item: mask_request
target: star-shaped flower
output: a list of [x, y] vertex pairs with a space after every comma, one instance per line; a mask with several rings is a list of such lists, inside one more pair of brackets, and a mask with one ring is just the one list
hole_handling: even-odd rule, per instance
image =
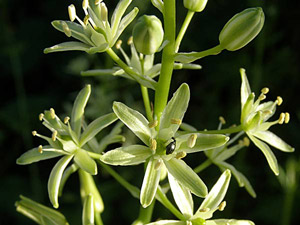
[[162, 172], [166, 168], [169, 174], [171, 174], [180, 184], [184, 186], [194, 194], [200, 197], [204, 197], [208, 194], [206, 186], [200, 178], [181, 158], [185, 157], [187, 153], [197, 152], [221, 146], [225, 144], [229, 138], [224, 135], [216, 134], [203, 134], [195, 133], [180, 135], [176, 134], [188, 106], [190, 95], [188, 84], [182, 84], [174, 94], [172, 98], [168, 103], [161, 116], [158, 132], [155, 128], [159, 124], [155, 120], [150, 122], [140, 113], [119, 102], [114, 102], [113, 109], [118, 118], [146, 145], [133, 145], [126, 147], [121, 147], [107, 152], [99, 158], [104, 162], [111, 165], [134, 165], [146, 162], [147, 166], [140, 194], [140, 202], [143, 207], [150, 205], [156, 193]]
[[241, 124], [243, 129], [246, 133], [252, 142], [262, 151], [266, 158], [270, 167], [277, 176], [279, 172], [277, 160], [270, 148], [266, 143], [284, 152], [293, 152], [294, 148], [289, 145], [276, 135], [268, 130], [272, 125], [279, 124], [288, 123], [290, 118], [289, 113], [281, 113], [279, 119], [272, 122], [268, 122], [269, 118], [274, 115], [277, 105], [281, 105], [282, 101], [282, 97], [277, 97], [278, 100], [261, 103], [261, 101], [265, 99], [267, 94], [269, 90], [268, 88], [263, 88], [260, 95], [256, 101], [254, 101], [255, 94], [251, 91], [249, 83], [244, 69], [240, 70], [242, 80], [241, 91]]

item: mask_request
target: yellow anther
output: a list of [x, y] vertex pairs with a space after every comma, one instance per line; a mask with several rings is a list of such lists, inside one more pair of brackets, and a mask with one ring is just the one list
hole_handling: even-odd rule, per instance
[[243, 140], [239, 140], [238, 143], [239, 146], [244, 146], [244, 144]]
[[268, 115], [272, 114], [272, 111], [270, 110], [266, 110], [262, 112], [264, 113], [262, 114]]
[[55, 119], [55, 110], [52, 108], [50, 108], [50, 117], [53, 119]]
[[37, 135], [37, 131], [32, 131], [32, 135], [35, 136]]
[[208, 208], [204, 208], [199, 210], [201, 212], [207, 212], [211, 210]]
[[269, 88], [265, 87], [266, 88], [261, 89], [261, 93], [266, 94], [269, 92]]
[[180, 151], [182, 152], [178, 152], [175, 157], [175, 158], [180, 159], [186, 157], [187, 153], [184, 151]]
[[290, 114], [287, 112], [286, 111], [285, 116], [284, 122], [287, 124], [289, 122], [290, 118]]
[[83, 21], [85, 25], [87, 25], [89, 21], [90, 17], [91, 16], [87, 15], [85, 16]]
[[258, 99], [261, 101], [265, 99], [266, 99], [266, 95], [265, 95], [262, 93], [261, 93]]
[[61, 24], [64, 32], [66, 36], [71, 37], [71, 33], [72, 35], [71, 31], [68, 26], [66, 22], [64, 21], [62, 21]]
[[283, 124], [285, 120], [285, 113], [281, 113], [279, 118], [278, 121], [279, 124]]
[[88, 8], [89, 2], [88, 0], [83, 0], [82, 3], [82, 8], [85, 10]]
[[188, 139], [187, 144], [189, 148], [193, 148], [195, 146], [197, 138], [197, 135], [195, 134], [191, 134]]
[[157, 126], [158, 125], [158, 121], [156, 120], [154, 120], [148, 123], [149, 128], [153, 128]]
[[155, 163], [154, 169], [157, 170], [161, 167], [162, 163], [160, 159], [156, 164]]
[[225, 117], [220, 116], [219, 119], [219, 121], [222, 122], [220, 123], [224, 125], [226, 122], [224, 118]]
[[39, 145], [38, 147], [38, 151], [39, 153], [43, 153], [42, 145]]
[[69, 122], [70, 118], [71, 117], [66, 116], [64, 119], [64, 123], [67, 124]]
[[280, 106], [282, 104], [283, 100], [279, 95], [277, 98], [277, 105]]
[[223, 201], [218, 207], [219, 211], [223, 211], [225, 209], [226, 205], [226, 201]]
[[101, 11], [101, 20], [103, 21], [107, 21], [107, 17], [108, 11], [106, 6], [104, 2], [102, 2], [100, 3]]
[[243, 141], [244, 144], [247, 148], [250, 144], [250, 142], [249, 138], [245, 137], [244, 136]]
[[95, 0], [95, 5], [97, 5], [101, 3], [103, 1], [101, 0]]
[[115, 49], [120, 49], [122, 44], [122, 40], [118, 40], [116, 43], [115, 47], [117, 48]]
[[153, 151], [155, 151], [157, 147], [157, 143], [155, 139], [150, 139], [150, 149]]
[[41, 113], [39, 115], [39, 120], [42, 121], [44, 117], [44, 115], [45, 114]]
[[58, 133], [55, 129], [52, 134], [52, 140], [55, 141], [56, 141], [57, 133]]
[[68, 5], [68, 11], [69, 17], [72, 22], [76, 19], [76, 9], [74, 5], [72, 3], [69, 7]]
[[128, 45], [131, 45], [133, 42], [133, 36], [130, 36], [127, 42]]
[[182, 121], [181, 119], [176, 118], [172, 118], [171, 120], [171, 124], [174, 124], [181, 125]]

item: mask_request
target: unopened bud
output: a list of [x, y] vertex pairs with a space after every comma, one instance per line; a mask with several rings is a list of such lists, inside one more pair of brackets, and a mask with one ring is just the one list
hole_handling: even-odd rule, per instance
[[234, 51], [239, 49], [243, 47], [256, 37], [261, 30], [264, 24], [265, 17], [262, 8], [259, 7], [255, 8], [249, 8], [237, 14], [230, 19], [225, 25], [220, 33], [219, 37], [220, 45], [225, 49], [230, 51]]
[[190, 10], [190, 11], [199, 12], [203, 11], [207, 3], [207, 0], [184, 0], [183, 3], [184, 3], [184, 7]]
[[141, 17], [140, 17], [135, 25], [133, 29], [133, 40], [135, 47], [137, 51], [145, 55], [149, 55], [154, 54], [158, 50], [162, 43], [164, 34], [161, 21], [155, 16], [151, 16], [145, 15]]

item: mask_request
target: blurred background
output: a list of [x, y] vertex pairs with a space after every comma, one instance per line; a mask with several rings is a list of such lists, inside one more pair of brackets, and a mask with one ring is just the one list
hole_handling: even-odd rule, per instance
[[[259, 225], [275, 225], [300, 224], [298, 204], [300, 197], [300, 192], [298, 188], [300, 168], [299, 140], [300, 124], [300, 105], [297, 90], [300, 84], [300, 50], [299, 46], [300, 34], [300, 26], [299, 2], [272, 0], [274, 1], [238, 0], [217, 0], [209, 1], [203, 13], [195, 15], [181, 46], [181, 51], [198, 51], [207, 49], [218, 44], [218, 35], [224, 25], [232, 16], [248, 7], [261, 6], [265, 13], [266, 19], [264, 28], [257, 38], [241, 50], [234, 52], [223, 51], [220, 55], [208, 57], [197, 61], [204, 69], [197, 71], [175, 71], [170, 94], [183, 82], [187, 82], [191, 89], [191, 102], [184, 121], [200, 129], [217, 129], [219, 115], [225, 117], [228, 126], [239, 123], [240, 111], [240, 81], [239, 68], [245, 68], [253, 91], [258, 94], [263, 87], [269, 87], [270, 91], [266, 98], [273, 101], [279, 94], [284, 100], [273, 119], [275, 121], [281, 112], [289, 112], [291, 116], [290, 124], [274, 126], [270, 129], [297, 150], [291, 154], [272, 149], [284, 170], [288, 169], [295, 179], [289, 182], [288, 188], [284, 188], [270, 170], [262, 153], [252, 144], [246, 149], [242, 150], [229, 161], [249, 179], [257, 194], [258, 198], [254, 199], [232, 179], [226, 199], [228, 205], [223, 213], [216, 213], [216, 217], [243, 219], [250, 219]], [[111, 111], [111, 103], [116, 100], [124, 102], [134, 108], [143, 111], [140, 90], [136, 83], [120, 78], [110, 76], [94, 77], [80, 77], [80, 71], [89, 69], [113, 67], [113, 63], [106, 54], [90, 55], [83, 52], [67, 52], [44, 55], [42, 49], [69, 40], [64, 34], [56, 31], [49, 22], [58, 19], [68, 20], [67, 8], [70, 3], [76, 4], [78, 14], [83, 15], [80, 1], [36, 1], [0, 0], [0, 75], [1, 79], [0, 130], [0, 182], [0, 224], [35, 224], [16, 212], [14, 204], [21, 194], [50, 207], [47, 192], [47, 179], [57, 159], [50, 160], [27, 166], [17, 166], [14, 161], [24, 152], [43, 143], [40, 139], [32, 137], [31, 130], [37, 130], [43, 134], [50, 134], [39, 121], [37, 116], [44, 110], [53, 107], [60, 116], [70, 115], [71, 106], [78, 92], [87, 83], [92, 84], [92, 94], [86, 112], [88, 121]], [[136, 218], [139, 209], [138, 200], [134, 198], [104, 171], [102, 169], [96, 179], [106, 207], [103, 216], [104, 224], [129, 224]], [[60, 201], [60, 211], [64, 213], [70, 224], [81, 224], [81, 210], [78, 177], [73, 174], [66, 185], [64, 194]], [[140, 187], [143, 176], [143, 166], [138, 167], [114, 168], [127, 180]], [[212, 166], [199, 174], [210, 189], [220, 174], [219, 168]], [[150, 5], [150, 0], [134, 0], [132, 5], [140, 8], [139, 16], [145, 13], [160, 16], [157, 10]], [[156, 203], [153, 218], [174, 218], [160, 203]], [[178, 1], [178, 29], [185, 18], [186, 11], [182, 6], [182, 1]], [[185, 159], [194, 168], [205, 159], [204, 156], [190, 156]], [[130, 35], [130, 26], [121, 37], [125, 43]], [[113, 9], [118, 0], [106, 1], [109, 9]], [[156, 59], [161, 59], [159, 54]], [[124, 43], [123, 47], [128, 51]]]

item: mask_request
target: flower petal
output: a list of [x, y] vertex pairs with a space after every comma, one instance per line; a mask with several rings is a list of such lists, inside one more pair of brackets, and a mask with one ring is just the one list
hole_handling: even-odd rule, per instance
[[161, 220], [159, 221], [153, 222], [151, 223], [147, 223], [147, 225], [184, 225], [188, 224], [184, 221], [172, 220]]
[[74, 160], [75, 162], [79, 167], [92, 175], [96, 175], [97, 173], [97, 165], [95, 161], [88, 155], [87, 151], [82, 149], [78, 149], [75, 154]]
[[180, 124], [172, 124], [171, 120], [174, 119], [182, 120], [187, 109], [190, 97], [190, 93], [189, 86], [185, 83], [183, 83], [174, 94], [170, 101], [169, 101], [162, 114], [160, 124], [160, 129], [159, 134], [160, 138], [167, 140], [174, 136], [175, 132], [179, 129]]
[[137, 111], [130, 108], [124, 104], [120, 102], [114, 102], [113, 106], [113, 110], [119, 119], [138, 137], [148, 146], [149, 146], [149, 142], [151, 135], [151, 131], [148, 125], [148, 121], [142, 114]]
[[117, 32], [119, 27], [120, 21], [124, 14], [126, 10], [132, 1], [133, 0], [120, 0], [114, 11], [111, 20], [111, 24], [112, 34], [114, 37]]
[[157, 167], [157, 163], [159, 163], [159, 159], [150, 159], [150, 161], [148, 163], [143, 181], [143, 182], [140, 195], [140, 201], [141, 205], [145, 208], [151, 204], [153, 199], [155, 196], [159, 182], [160, 178], [160, 174], [161, 168], [155, 168]]
[[272, 146], [282, 151], [287, 152], [293, 152], [295, 149], [289, 145], [276, 135], [273, 133], [269, 131], [259, 131], [252, 134], [254, 135], [254, 136], [266, 142]]
[[215, 220], [208, 220], [206, 221], [206, 225], [253, 225], [255, 224], [251, 221], [247, 220], [243, 220], [227, 219], [219, 219]]
[[182, 160], [174, 158], [173, 158], [168, 161], [165, 160], [164, 162], [168, 170], [168, 171], [179, 183], [187, 188], [196, 195], [200, 197], [205, 197], [207, 194], [207, 187], [197, 174]]
[[241, 80], [242, 78], [241, 89], [241, 105], [243, 110], [243, 107], [248, 98], [248, 97], [251, 93], [250, 85], [249, 84], [245, 71], [245, 69], [241, 68], [240, 70]]
[[270, 167], [276, 176], [277, 175], [279, 174], [279, 170], [277, 160], [275, 156], [271, 150], [268, 145], [249, 134], [248, 135], [248, 136], [257, 147], [262, 151], [266, 158]]
[[148, 147], [140, 145], [131, 145], [127, 147], [122, 147], [111, 150], [100, 156], [101, 161], [110, 165], [122, 165], [120, 166], [136, 165], [144, 162], [148, 158], [152, 155], [152, 152]]
[[92, 195], [90, 194], [86, 196], [84, 200], [82, 216], [82, 224], [85, 225], [90, 225], [94, 224], [94, 200]]
[[72, 51], [76, 50], [81, 51], [88, 51], [90, 47], [89, 45], [80, 42], [72, 41], [70, 42], [64, 42], [53, 46], [48, 48], [44, 49], [44, 53], [46, 54], [49, 53], [65, 51]]

